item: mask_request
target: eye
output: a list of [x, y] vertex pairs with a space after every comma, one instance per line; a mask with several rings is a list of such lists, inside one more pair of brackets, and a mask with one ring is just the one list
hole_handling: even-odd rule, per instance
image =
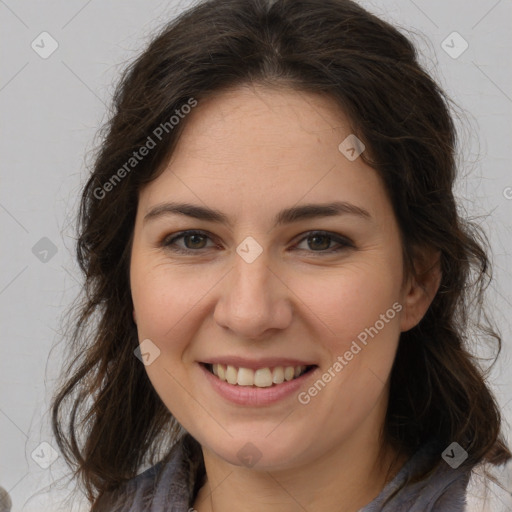
[[[307, 234], [307, 236], [303, 237], [295, 247], [298, 248], [299, 245], [305, 241], [310, 250], [309, 252], [317, 252], [321, 253], [324, 252], [331, 253], [340, 251], [349, 247], [354, 247], [353, 243], [348, 239], [335, 234], [323, 231], [315, 231]], [[331, 246], [332, 241], [338, 246], [333, 249]], [[299, 249], [300, 250], [309, 250], [307, 249]]]
[[[164, 247], [177, 252], [189, 253], [206, 248], [205, 243], [210, 238], [205, 232], [194, 230], [189, 230], [177, 234], [177, 235], [165, 238], [161, 244]], [[185, 247], [175, 244], [179, 240], [183, 240]]]
[[[296, 249], [318, 253], [334, 253], [350, 247], [354, 247], [353, 243], [347, 238], [331, 233], [323, 231], [314, 231], [308, 233], [293, 247]], [[211, 237], [206, 233], [198, 230], [187, 230], [165, 238], [161, 241], [161, 246], [174, 252], [183, 253], [188, 253], [199, 252], [204, 249], [216, 247], [214, 243], [210, 246], [206, 245], [208, 240], [212, 241]], [[304, 249], [299, 247], [305, 241], [309, 249]], [[184, 245], [179, 245], [177, 241], [182, 241]], [[334, 247], [330, 244], [336, 243]]]

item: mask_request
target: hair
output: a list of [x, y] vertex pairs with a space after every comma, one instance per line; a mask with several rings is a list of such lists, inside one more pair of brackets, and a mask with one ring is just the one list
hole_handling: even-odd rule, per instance
[[[139, 190], [163, 171], [187, 121], [186, 117], [170, 130], [169, 118], [192, 98], [198, 101], [229, 88], [254, 84], [322, 95], [335, 101], [349, 118], [353, 131], [368, 149], [360, 156], [381, 176], [401, 231], [405, 273], [415, 275], [414, 256], [429, 247], [439, 252], [441, 284], [420, 324], [401, 335], [391, 375], [389, 403], [382, 436], [403, 453], [411, 454], [434, 435], [444, 447], [456, 440], [469, 454], [465, 464], [469, 469], [484, 461], [499, 466], [512, 457], [503, 439], [499, 407], [486, 382], [487, 373], [469, 347], [470, 341], [488, 339], [501, 352], [501, 338], [484, 311], [483, 294], [492, 277], [486, 237], [477, 225], [460, 217], [452, 189], [456, 176], [457, 133], [450, 111], [451, 101], [420, 64], [413, 44], [399, 30], [348, 0], [209, 0], [197, 4], [170, 22], [124, 72], [114, 94], [112, 113], [102, 132], [102, 141], [81, 198], [78, 220], [77, 258], [85, 279], [83, 291], [73, 310], [67, 366], [51, 404], [53, 430], [60, 449], [91, 503], [136, 475], [144, 463], [152, 463], [177, 441], [181, 428], [153, 389], [142, 363], [133, 355], [138, 343], [129, 278], [130, 254]], [[167, 126], [155, 148], [112, 185], [114, 173], [163, 125]], [[442, 462], [438, 456], [418, 478], [424, 478]]]

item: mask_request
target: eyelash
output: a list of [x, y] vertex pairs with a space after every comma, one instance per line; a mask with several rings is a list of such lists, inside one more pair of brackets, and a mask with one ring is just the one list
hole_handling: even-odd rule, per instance
[[[307, 252], [319, 254], [330, 254], [339, 252], [348, 248], [354, 248], [353, 244], [349, 239], [329, 232], [316, 230], [318, 231], [313, 231], [307, 232], [305, 236], [298, 241], [296, 245], [298, 245], [303, 241], [316, 236], [326, 236], [340, 245], [338, 248], [318, 251], [299, 249]], [[197, 253], [208, 248], [194, 249], [179, 248], [177, 245], [171, 246], [178, 240], [188, 236], [199, 235], [210, 238], [207, 233], [199, 230], [186, 230], [170, 237], [166, 237], [161, 241], [160, 245], [166, 249], [178, 253], [186, 254]]]

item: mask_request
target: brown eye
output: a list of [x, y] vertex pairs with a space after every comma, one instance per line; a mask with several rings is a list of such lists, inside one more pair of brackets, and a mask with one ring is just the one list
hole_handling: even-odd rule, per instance
[[[354, 247], [353, 243], [349, 240], [343, 237], [327, 232], [312, 232], [302, 239], [296, 247], [305, 241], [307, 244], [307, 249], [299, 248], [299, 250], [305, 250], [311, 252], [316, 252], [320, 253], [322, 252], [331, 253], [340, 251], [349, 247]], [[334, 242], [334, 248], [330, 245]]]
[[[192, 234], [188, 235], [184, 235], [183, 238], [186, 247], [188, 248], [195, 249], [202, 248], [204, 247], [205, 237], [204, 235]], [[191, 244], [187, 244], [187, 239], [190, 243]]]
[[[329, 254], [341, 251], [350, 247], [354, 248], [353, 243], [348, 239], [332, 233], [326, 232], [311, 232], [301, 239], [299, 243], [294, 247], [308, 252], [321, 254], [324, 253]], [[164, 239], [160, 244], [165, 248], [172, 251], [180, 253], [199, 253], [201, 250], [215, 247], [214, 243], [208, 247], [208, 240], [212, 241], [211, 237], [204, 232], [191, 230], [182, 232]], [[298, 247], [306, 241], [306, 247], [302, 248]]]
[[[193, 231], [185, 231], [174, 236], [165, 238], [162, 242], [162, 246], [176, 252], [195, 252], [209, 247], [206, 244], [210, 237], [203, 232]], [[183, 245], [176, 244], [178, 240], [183, 240]]]
[[323, 250], [328, 249], [332, 241], [331, 237], [324, 235], [315, 235], [308, 237], [308, 244], [311, 249], [316, 249]]

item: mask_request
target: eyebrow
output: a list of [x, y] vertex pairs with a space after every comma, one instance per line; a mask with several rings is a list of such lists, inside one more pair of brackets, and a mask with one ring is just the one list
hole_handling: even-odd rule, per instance
[[[344, 201], [335, 201], [335, 202], [320, 204], [307, 204], [284, 209], [277, 214], [274, 219], [274, 225], [278, 226], [309, 219], [321, 217], [331, 217], [346, 214], [360, 217], [369, 220], [373, 218], [366, 209]], [[145, 223], [150, 220], [169, 215], [181, 215], [201, 220], [227, 225], [233, 227], [229, 219], [225, 214], [218, 210], [188, 203], [166, 202], [151, 208], [145, 216], [143, 222]]]

